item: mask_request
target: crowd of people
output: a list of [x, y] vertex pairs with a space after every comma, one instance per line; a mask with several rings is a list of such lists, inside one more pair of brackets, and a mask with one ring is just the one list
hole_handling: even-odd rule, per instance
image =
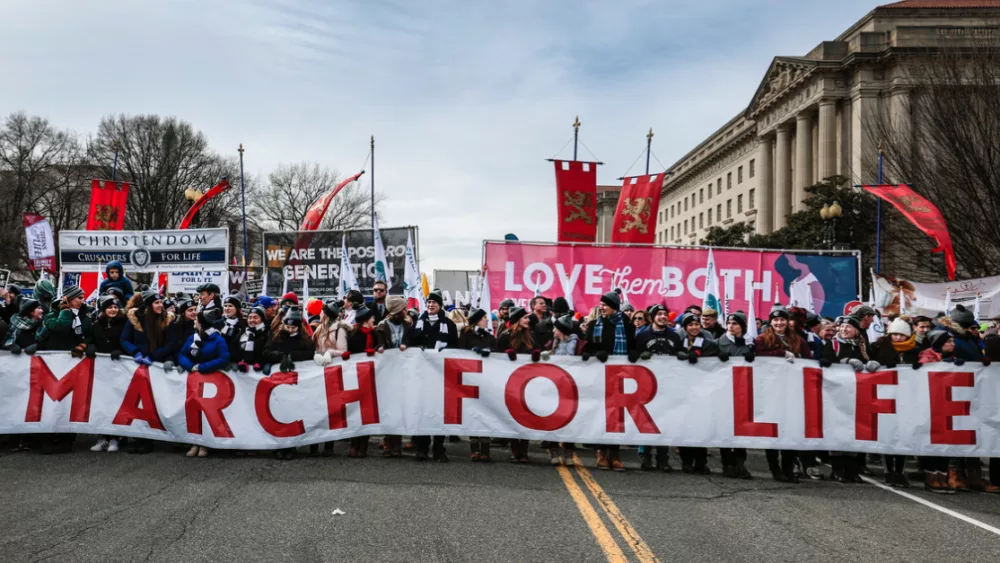
[[[103, 353], [118, 361], [123, 355], [143, 365], [161, 362], [165, 370], [254, 372], [291, 371], [295, 362], [312, 360], [322, 367], [355, 354], [373, 355], [388, 349], [468, 349], [487, 358], [490, 354], [529, 355], [537, 363], [558, 354], [603, 362], [620, 355], [632, 362], [668, 355], [693, 364], [704, 358], [753, 360], [757, 357], [779, 357], [791, 362], [811, 358], [824, 367], [843, 363], [858, 372], [939, 362], [989, 362], [1000, 358], [1000, 336], [996, 327], [986, 329], [961, 305], [934, 318], [902, 315], [888, 320], [886, 334], [872, 343], [867, 332], [879, 313], [865, 304], [838, 318], [823, 318], [801, 308], [775, 305], [765, 319], [749, 318], [740, 310], [721, 318], [718, 311], [693, 305], [678, 314], [658, 304], [641, 311], [622, 301], [620, 292], [608, 292], [586, 316], [573, 311], [565, 298], [533, 297], [527, 310], [505, 298], [496, 311], [446, 307], [440, 292], [430, 292], [423, 312], [408, 308], [405, 298], [387, 295], [386, 284], [376, 281], [371, 302], [354, 289], [342, 301], [311, 299], [303, 305], [293, 292], [276, 299], [264, 295], [247, 304], [210, 283], [197, 287], [197, 295], [168, 295], [141, 285], [134, 289], [120, 263], [112, 262], [94, 300], [87, 304], [82, 288], [67, 286], [59, 296], [50, 280], [38, 280], [30, 299], [14, 284], [0, 294], [0, 329], [6, 336], [2, 347], [13, 354], [32, 354], [39, 350], [64, 350], [79, 358]], [[828, 478], [841, 483], [862, 483], [861, 475], [871, 474], [866, 454], [766, 450], [766, 459], [773, 479], [786, 483]], [[980, 458], [917, 457], [918, 476], [929, 491], [945, 494], [968, 490], [1000, 494], [1000, 459], [991, 459], [986, 480]], [[401, 457], [405, 448], [413, 449], [417, 460], [448, 461], [444, 436], [414, 436], [404, 445], [404, 436], [383, 436], [382, 457]], [[510, 462], [529, 463], [527, 439], [470, 438], [471, 461], [490, 462], [492, 446], [508, 446]], [[16, 449], [56, 453], [72, 451], [75, 434], [13, 436]], [[746, 449], [724, 448], [718, 453], [724, 477], [750, 479]], [[90, 450], [114, 452], [122, 448], [137, 454], [153, 452], [154, 441], [103, 436]], [[639, 447], [638, 460], [642, 470], [672, 471], [669, 447]], [[707, 448], [677, 448], [683, 473], [710, 474]], [[880, 455], [887, 485], [908, 488], [910, 476], [904, 470], [906, 456]], [[626, 470], [619, 445], [589, 445], [597, 450], [597, 469]], [[543, 441], [551, 464], [574, 464], [576, 444]], [[367, 457], [369, 437], [350, 439], [349, 457]], [[334, 443], [310, 445], [310, 455], [331, 455]], [[207, 447], [190, 446], [187, 457], [208, 457]], [[295, 447], [273, 452], [279, 460], [294, 459]], [[748, 337], [748, 323], [754, 323], [756, 338]]]

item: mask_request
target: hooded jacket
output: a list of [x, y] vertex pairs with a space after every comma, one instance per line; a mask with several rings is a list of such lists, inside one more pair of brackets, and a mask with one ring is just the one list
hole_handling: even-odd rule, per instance
[[[134, 290], [130, 280], [126, 278], [124, 269], [122, 265], [119, 261], [111, 261], [105, 266], [106, 279], [102, 281], [99, 287], [99, 294], [103, 296], [110, 287], [115, 287], [121, 290], [126, 301], [133, 296]], [[119, 279], [113, 281], [110, 276], [110, 269], [117, 268], [120, 273]]]
[[983, 355], [978, 338], [970, 333], [955, 322], [950, 317], [945, 316], [938, 319], [938, 324], [941, 329], [946, 331], [953, 336], [955, 345], [954, 357], [962, 359], [966, 361], [981, 362], [983, 359]]
[[121, 337], [127, 322], [125, 316], [120, 313], [114, 317], [100, 316], [94, 321], [93, 326], [94, 344], [98, 353], [110, 353], [116, 350], [121, 350]]
[[121, 349], [127, 355], [134, 356], [136, 352], [140, 352], [154, 361], [166, 361], [172, 358], [175, 345], [172, 339], [173, 331], [170, 330], [173, 319], [173, 313], [166, 312], [161, 319], [161, 330], [165, 340], [156, 350], [150, 350], [145, 327], [145, 318], [139, 318], [139, 309], [134, 308], [128, 310], [127, 316], [128, 322], [124, 327], [120, 340]]
[[224, 369], [228, 366], [230, 360], [228, 344], [218, 331], [213, 328], [201, 335], [201, 340], [197, 350], [193, 349], [195, 334], [191, 335], [185, 342], [178, 355], [178, 362], [183, 369], [193, 371], [196, 365], [199, 372], [205, 373], [217, 371]]

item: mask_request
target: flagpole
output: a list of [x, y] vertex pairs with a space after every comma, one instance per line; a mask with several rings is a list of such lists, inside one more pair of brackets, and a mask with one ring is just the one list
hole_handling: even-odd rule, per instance
[[371, 167], [371, 209], [372, 227], [375, 228], [375, 182], [374, 178], [375, 174], [374, 136], [372, 134], [370, 141]]
[[115, 150], [114, 155], [113, 167], [111, 180], [115, 181], [116, 177], [118, 160], [119, 155], [120, 143], [118, 140], [115, 140], [114, 145]]
[[577, 159], [578, 137], [579, 129], [581, 125], [578, 116], [576, 116], [573, 124], [574, 130], [574, 137], [573, 160], [576, 161]]
[[651, 127], [647, 135], [647, 154], [645, 170], [645, 174], [648, 175], [649, 173], [650, 160], [651, 148], [651, 142], [654, 135]]
[[245, 191], [243, 155], [244, 151], [242, 143], [240, 143], [238, 151], [240, 156], [241, 190], [242, 223], [243, 225], [243, 246], [244, 276], [244, 281], [248, 273], [248, 266], [249, 262], [247, 258], [248, 252], [248, 243], [245, 202]]
[[[877, 227], [875, 272], [880, 274], [880, 257], [881, 235], [881, 215], [882, 199], [877, 197]], [[877, 184], [882, 186], [883, 180], [883, 169], [884, 153], [882, 144], [880, 142], [878, 156], [878, 173]]]

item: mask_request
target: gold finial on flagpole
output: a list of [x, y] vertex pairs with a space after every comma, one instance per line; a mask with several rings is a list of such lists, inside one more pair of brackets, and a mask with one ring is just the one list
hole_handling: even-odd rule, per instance
[[573, 126], [575, 131], [578, 132], [581, 125], [581, 123], [579, 120], [578, 116], [576, 116], [572, 125]]
[[647, 136], [647, 140], [650, 141], [651, 141], [654, 136], [654, 134], [652, 128], [650, 128], [648, 133]]

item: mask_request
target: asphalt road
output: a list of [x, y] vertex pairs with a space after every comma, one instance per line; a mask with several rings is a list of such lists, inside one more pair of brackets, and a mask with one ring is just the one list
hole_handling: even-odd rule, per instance
[[[828, 482], [776, 483], [769, 478], [762, 452], [751, 452], [752, 481], [737, 481], [720, 477], [640, 472], [634, 450], [622, 450], [630, 472], [595, 471], [592, 451], [580, 451], [589, 471], [551, 467], [543, 451], [533, 443], [531, 465], [469, 463], [467, 441], [447, 444], [452, 463], [416, 463], [409, 453], [401, 459], [347, 459], [346, 444], [338, 444], [336, 457], [279, 461], [266, 454], [246, 458], [223, 453], [203, 459], [185, 459], [182, 450], [164, 449], [146, 456], [86, 452], [92, 440], [82, 439], [73, 455], [43, 456], [31, 453], [0, 454], [0, 562], [14, 562], [363, 561], [685, 561], [996, 561], [1000, 556], [1000, 535], [872, 485], [842, 485]], [[971, 493], [948, 496], [932, 495], [915, 486], [907, 492], [994, 528], [1000, 528], [1000, 497]], [[717, 451], [708, 463], [718, 470]]]

